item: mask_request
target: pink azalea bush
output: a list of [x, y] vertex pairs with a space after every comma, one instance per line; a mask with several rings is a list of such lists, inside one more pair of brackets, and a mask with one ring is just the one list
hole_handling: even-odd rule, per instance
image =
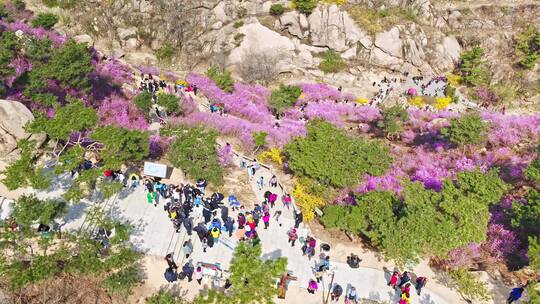
[[150, 155], [153, 157], [159, 157], [165, 154], [170, 144], [172, 138], [164, 137], [156, 134], [152, 134], [154, 135], [151, 135], [149, 141], [149, 145]]
[[146, 74], [159, 75], [160, 71], [158, 68], [150, 66], [136, 66], [136, 67], [141, 73]]
[[339, 127], [344, 127], [347, 122], [361, 123], [372, 122], [381, 118], [380, 111], [376, 108], [365, 106], [356, 106], [356, 104], [348, 103], [337, 103], [330, 101], [324, 101], [322, 102], [316, 102], [308, 103], [305, 109], [305, 114], [307, 118], [312, 119], [318, 118], [326, 120]]
[[98, 115], [100, 119], [100, 123], [104, 125], [113, 125], [124, 128], [138, 130], [144, 130], [148, 129], [148, 124], [144, 117], [143, 113], [132, 104], [125, 99], [117, 96], [113, 96], [104, 100], [97, 110]]
[[9, 67], [12, 67], [15, 71], [15, 75], [9, 76], [6, 81], [6, 85], [10, 87], [12, 86], [14, 81], [24, 73], [27, 71], [31, 70], [32, 66], [31, 62], [30, 62], [23, 57], [21, 56], [17, 56], [10, 62]]
[[117, 85], [128, 84], [133, 83], [133, 74], [129, 68], [129, 67], [121, 63], [115, 58], [112, 58], [105, 61], [102, 61], [95, 64], [95, 73], [109, 81]]
[[220, 164], [224, 167], [228, 166], [232, 163], [233, 157], [232, 147], [229, 145], [225, 145], [219, 149], [218, 152], [217, 152]]
[[189, 84], [197, 86], [200, 92], [206, 96], [210, 101], [222, 103], [228, 113], [238, 116], [255, 123], [261, 123], [270, 124], [275, 120], [267, 105], [267, 100], [269, 96], [269, 90], [258, 85], [252, 86], [240, 84], [235, 84], [231, 94], [225, 92], [218, 87], [215, 82], [207, 77], [194, 73], [190, 73], [186, 78]]
[[331, 101], [341, 100], [342, 94], [337, 89], [330, 86], [326, 84], [320, 83], [304, 83], [299, 85], [303, 92], [304, 96], [304, 100], [311, 102], [316, 101], [333, 100]]

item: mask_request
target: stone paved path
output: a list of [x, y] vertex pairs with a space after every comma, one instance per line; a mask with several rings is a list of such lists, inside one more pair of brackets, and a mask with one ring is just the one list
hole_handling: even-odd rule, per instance
[[[228, 268], [237, 241], [234, 234], [231, 239], [225, 233], [217, 244], [203, 253], [201, 245], [196, 235], [188, 236], [183, 228], [176, 234], [161, 202], [157, 207], [147, 203], [144, 190], [141, 186], [133, 190], [127, 190], [116, 198], [112, 198], [103, 203], [105, 210], [116, 218], [130, 221], [134, 226], [132, 241], [138, 250], [144, 253], [163, 257], [167, 253], [172, 252], [178, 264], [182, 264], [186, 262], [180, 248], [185, 240], [190, 239], [195, 247], [192, 256], [193, 262], [220, 263], [223, 269]], [[302, 255], [299, 243], [293, 248], [287, 242], [286, 231], [294, 225], [292, 209], [288, 211], [279, 201], [272, 211], [281, 210], [283, 215], [280, 219], [281, 226], [272, 218], [268, 231], [259, 226], [258, 231], [262, 242], [263, 252], [263, 258], [288, 257], [288, 270], [298, 277], [298, 281], [292, 281], [290, 285], [305, 288], [308, 282], [313, 277], [313, 268], [318, 259], [319, 249], [311, 261]], [[335, 273], [334, 283], [339, 283], [342, 287], [353, 286], [357, 288], [360, 297], [380, 301], [397, 302], [399, 295], [386, 286], [387, 278], [382, 270], [367, 268], [351, 269], [347, 264], [331, 262], [331, 268]], [[258, 177], [263, 176], [267, 182], [273, 174], [268, 169], [261, 167], [250, 184], [259, 201], [263, 201], [263, 193], [268, 189], [273, 192], [278, 193], [280, 197], [284, 193], [278, 188], [265, 188], [259, 192], [256, 182]], [[433, 293], [427, 287], [420, 298], [412, 290], [411, 295], [412, 303], [439, 304], [449, 303]], [[73, 208], [66, 217], [67, 223], [63, 229], [76, 229], [81, 226], [85, 216], [79, 209]], [[331, 277], [329, 273], [323, 277], [323, 284], [320, 284], [318, 295], [313, 296], [306, 293], [306, 303], [321, 303], [321, 290], [329, 287]], [[308, 227], [302, 224], [298, 230], [299, 236], [304, 237], [310, 233]], [[83, 203], [80, 208], [88, 210], [88, 206]], [[234, 162], [239, 165], [239, 158], [235, 156]], [[223, 193], [227, 196], [233, 193]]]

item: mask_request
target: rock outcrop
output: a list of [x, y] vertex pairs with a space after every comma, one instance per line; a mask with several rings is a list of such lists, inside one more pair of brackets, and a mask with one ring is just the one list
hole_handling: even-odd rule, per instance
[[340, 10], [335, 4], [330, 6], [319, 6], [308, 16], [310, 38], [312, 45], [317, 46], [327, 47], [336, 51], [341, 52], [348, 50], [359, 42], [366, 48], [371, 48], [371, 38], [365, 32], [361, 30], [345, 11]]
[[24, 126], [30, 121], [34, 119], [33, 115], [28, 108], [21, 103], [16, 101], [4, 100], [0, 100], [0, 171], [4, 169], [8, 165], [19, 158], [20, 154], [17, 146], [17, 142], [24, 139], [34, 140], [37, 145], [41, 146], [46, 138], [44, 134], [39, 135], [27, 133], [24, 129]]

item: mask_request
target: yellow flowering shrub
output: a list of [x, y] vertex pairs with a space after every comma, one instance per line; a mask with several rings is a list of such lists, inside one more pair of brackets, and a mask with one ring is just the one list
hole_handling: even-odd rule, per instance
[[265, 151], [259, 154], [258, 159], [262, 164], [268, 160], [269, 160], [277, 164], [282, 165], [283, 163], [283, 159], [282, 150], [277, 148], [273, 148], [268, 151]]
[[411, 98], [410, 97], [409, 102], [408, 100], [409, 104], [419, 107], [423, 106], [425, 103], [423, 97], [419, 96], [415, 96]]
[[301, 208], [303, 215], [303, 219], [307, 222], [313, 220], [315, 217], [315, 209], [324, 206], [325, 204], [324, 200], [307, 192], [307, 187], [300, 182], [296, 182], [292, 194], [294, 198], [297, 205]]
[[298, 99], [304, 99], [305, 98], [305, 94], [303, 93], [302, 92]]
[[449, 84], [450, 85], [454, 87], [458, 87], [461, 82], [461, 76], [454, 74], [451, 73], [446, 76]]
[[184, 80], [180, 79], [176, 81], [176, 85], [182, 85], [186, 87], [188, 86], [188, 83]]
[[358, 98], [354, 101], [360, 104], [366, 104], [370, 101], [366, 98], [358, 97], [360, 98]]
[[452, 101], [452, 98], [450, 97], [438, 97], [436, 98], [435, 99], [435, 103], [434, 107], [439, 110], [446, 109]]

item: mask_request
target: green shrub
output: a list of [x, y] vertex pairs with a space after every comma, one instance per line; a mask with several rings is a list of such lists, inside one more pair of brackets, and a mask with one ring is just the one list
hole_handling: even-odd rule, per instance
[[346, 68], [348, 66], [347, 65], [343, 58], [341, 58], [340, 54], [332, 50], [325, 51], [322, 55], [323, 61], [319, 64], [319, 69], [325, 73], [335, 73], [340, 71]]
[[537, 158], [532, 161], [527, 167], [524, 173], [527, 178], [535, 182], [540, 182], [540, 146], [537, 147], [538, 154]]
[[55, 7], [59, 6], [58, 5], [58, 0], [42, 0], [42, 3], [46, 6], [50, 8]]
[[25, 49], [25, 56], [32, 60], [32, 64], [38, 64], [46, 61], [51, 57], [52, 45], [52, 41], [46, 38], [43, 39], [31, 38], [28, 44]]
[[295, 8], [302, 13], [306, 14], [310, 14], [317, 5], [319, 0], [293, 0], [292, 2]]
[[268, 102], [270, 106], [276, 113], [280, 114], [286, 109], [293, 106], [296, 101], [302, 93], [301, 87], [297, 86], [290, 86], [280, 85], [279, 89], [273, 91], [270, 97]]
[[[0, 76], [4, 77], [12, 75], [15, 73], [15, 70], [10, 64], [12, 60], [17, 54], [17, 53], [20, 48], [20, 44], [18, 39], [14, 32], [3, 31], [5, 32], [0, 32]], [[1, 13], [1, 7], [0, 5], [0, 15]]]
[[517, 54], [519, 58], [519, 62], [521, 66], [527, 69], [531, 69], [535, 65], [537, 61], [540, 56], [540, 31], [532, 26], [529, 26], [526, 30], [517, 35], [516, 39], [515, 49]]
[[180, 102], [179, 98], [176, 95], [172, 94], [159, 94], [157, 98], [157, 104], [165, 108], [167, 113], [177, 115], [181, 113]]
[[259, 148], [267, 144], [266, 140], [268, 133], [266, 132], [263, 131], [259, 132], [254, 132], [252, 135], [254, 143], [256, 148]]
[[463, 81], [469, 85], [483, 85], [487, 84], [488, 80], [488, 75], [486, 71], [483, 66], [483, 62], [484, 50], [478, 46], [474, 46], [471, 50], [463, 52], [460, 57], [460, 63], [459, 67]]
[[18, 11], [21, 11], [26, 9], [26, 5], [24, 1], [22, 0], [14, 0], [13, 3], [15, 7]]
[[3, 19], [8, 17], [8, 13], [5, 11], [5, 7], [4, 7], [3, 3], [0, 3], [0, 19]]
[[217, 67], [213, 65], [207, 70], [206, 75], [207, 76], [215, 82], [218, 86], [219, 87], [226, 92], [230, 93], [233, 91], [233, 87], [234, 81], [231, 76], [230, 72], [225, 70], [224, 71], [220, 71]]
[[189, 128], [181, 126], [175, 128], [163, 130], [163, 136], [173, 136], [174, 140], [170, 145], [166, 156], [173, 166], [180, 168], [190, 177], [194, 179], [205, 178], [208, 182], [218, 186], [223, 185], [223, 169], [220, 165], [216, 150], [216, 141], [218, 134], [214, 131], [208, 131], [201, 127], [197, 128]]
[[296, 138], [284, 147], [289, 161], [289, 167], [297, 176], [306, 176], [314, 179], [327, 186], [341, 187], [350, 186], [356, 184], [364, 174], [381, 175], [388, 169], [392, 161], [388, 147], [374, 140], [369, 141], [359, 138], [350, 137], [342, 130], [338, 129], [329, 123], [321, 120], [315, 120], [309, 123], [307, 136], [303, 138]]
[[387, 135], [396, 135], [400, 134], [403, 130], [403, 125], [408, 119], [408, 112], [400, 105], [395, 105], [390, 107], [386, 107], [382, 109], [382, 113], [383, 119], [378, 122], [377, 125], [384, 130]]
[[102, 283], [103, 286], [109, 293], [124, 296], [128, 296], [133, 288], [142, 281], [142, 279], [139, 273], [139, 268], [135, 265], [131, 265], [119, 271], [108, 276]]
[[17, 145], [20, 150], [20, 158], [5, 168], [5, 171], [2, 172], [5, 177], [0, 181], [10, 190], [31, 186], [36, 189], [45, 189], [49, 187], [51, 180], [50, 174], [46, 174], [43, 168], [34, 166], [37, 160], [37, 156], [33, 154], [34, 150], [33, 149], [34, 142], [25, 140], [19, 141]]
[[451, 119], [450, 126], [441, 129], [441, 134], [451, 142], [459, 146], [479, 144], [485, 140], [485, 135], [489, 128], [489, 124], [483, 121], [478, 113], [468, 113]]
[[57, 23], [59, 19], [58, 16], [52, 13], [39, 13], [36, 18], [34, 18], [31, 22], [32, 26], [37, 28], [38, 27], [42, 27], [46, 29], [50, 29]]
[[[355, 196], [356, 206], [327, 206], [321, 219], [323, 224], [329, 228], [337, 228], [361, 235], [370, 241], [371, 245], [378, 247], [384, 252], [386, 258], [394, 259], [400, 263], [414, 262], [424, 255], [446, 258], [449, 251], [465, 246], [471, 242], [481, 242], [485, 240], [490, 215], [489, 207], [500, 200], [508, 188], [495, 171], [483, 172], [477, 170], [459, 173], [455, 181], [450, 179], [445, 180], [439, 192], [425, 189], [424, 184], [417, 182], [402, 182], [403, 189], [399, 197], [391, 191], [373, 191]], [[395, 231], [407, 231], [407, 234], [396, 234]]]
[[323, 216], [321, 217], [321, 221], [325, 228], [341, 228], [344, 220], [349, 213], [348, 208], [338, 205], [329, 205], [323, 209]]
[[239, 21], [235, 21], [235, 23], [233, 25], [234, 28], [239, 28], [243, 26], [244, 25], [244, 21], [242, 20], [237, 20]]
[[156, 58], [161, 62], [170, 62], [174, 55], [175, 51], [174, 47], [173, 46], [170, 42], [165, 42], [162, 46], [155, 51]]
[[460, 294], [467, 300], [468, 300], [471, 304], [473, 300], [486, 301], [490, 298], [488, 290], [486, 283], [478, 281], [473, 274], [469, 272], [464, 268], [459, 268], [449, 272], [453, 287], [457, 289]]
[[136, 130], [130, 130], [113, 126], [103, 126], [98, 128], [91, 134], [91, 138], [103, 144], [104, 148], [101, 150], [100, 155], [103, 162], [103, 169], [119, 170], [121, 166], [127, 162], [138, 162], [145, 158], [149, 153], [149, 133]]
[[182, 299], [176, 296], [169, 292], [162, 290], [161, 290], [156, 294], [155, 294], [150, 297], [146, 298], [146, 304], [179, 304], [183, 303]]
[[540, 235], [540, 193], [532, 188], [526, 196], [527, 204], [524, 204], [520, 202], [515, 202], [512, 204], [512, 208], [510, 212], [511, 218], [511, 223], [512, 227], [516, 229], [520, 229], [523, 233], [525, 235], [531, 236]]
[[279, 4], [272, 4], [270, 8], [269, 13], [274, 16], [279, 16], [283, 14], [285, 10], [285, 7], [281, 4], [277, 3]]
[[142, 111], [147, 119], [152, 106], [152, 94], [146, 91], [144, 91], [136, 96], [133, 100], [135, 105]]
[[540, 272], [540, 245], [539, 238], [536, 236], [532, 236], [528, 237], [528, 249], [529, 265], [532, 270], [536, 272]]

